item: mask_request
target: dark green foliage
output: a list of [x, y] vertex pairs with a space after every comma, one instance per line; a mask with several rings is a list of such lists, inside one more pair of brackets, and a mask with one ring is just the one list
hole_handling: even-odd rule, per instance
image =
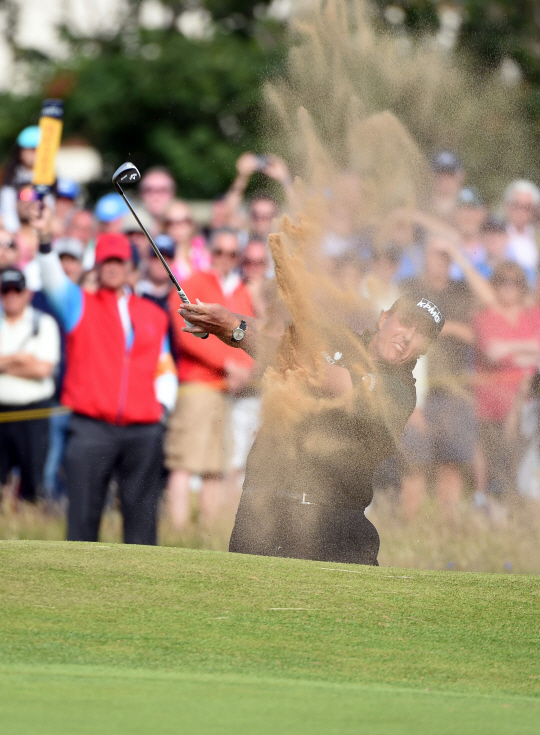
[[[509, 59], [518, 64], [523, 80], [523, 108], [534, 127], [537, 141], [540, 145], [540, 3], [536, 0], [462, 0], [458, 4], [462, 10], [462, 24], [458, 35], [457, 51], [470, 57], [475, 71], [480, 78], [498, 71], [503, 60]], [[432, 32], [438, 28], [437, 7], [441, 4], [434, 0], [375, 0], [382, 18], [387, 6], [399, 6], [405, 13], [404, 26], [416, 33]], [[540, 154], [535, 164], [540, 164]]]
[[[151, 165], [167, 165], [177, 180], [180, 195], [190, 198], [210, 198], [226, 189], [234, 173], [234, 161], [243, 150], [259, 147], [258, 113], [262, 81], [278, 67], [283, 52], [280, 45], [281, 27], [270, 21], [257, 21], [252, 14], [257, 3], [217, 0], [205, 3], [213, 15], [213, 36], [199, 41], [186, 38], [173, 26], [156, 32], [139, 28], [135, 22], [138, 2], [132, 3], [131, 16], [133, 27], [126, 26], [113, 38], [86, 39], [74, 38], [65, 28], [62, 35], [72, 44], [73, 55], [65, 64], [46, 68], [35, 94], [23, 99], [6, 94], [0, 97], [3, 113], [0, 125], [0, 155], [4, 160], [20, 128], [37, 121], [41, 99], [45, 96], [64, 97], [66, 110], [64, 138], [82, 137], [99, 150], [106, 163], [103, 185], [107, 184], [110, 172], [123, 160], [133, 159], [142, 170]], [[169, 2], [176, 17], [187, 3]]]

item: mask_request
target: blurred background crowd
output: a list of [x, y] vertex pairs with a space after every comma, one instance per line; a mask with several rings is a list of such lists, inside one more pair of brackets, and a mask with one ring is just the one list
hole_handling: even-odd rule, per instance
[[[124, 160], [132, 160], [144, 174], [137, 188], [127, 193], [188, 296], [221, 303], [265, 322], [276, 291], [268, 234], [279, 231], [280, 216], [298, 212], [297, 173], [308, 183], [317, 163], [328, 171], [321, 249], [325, 272], [362, 305], [354, 328], [369, 328], [400, 294], [421, 288], [447, 315], [440, 341], [416, 367], [418, 406], [404, 433], [398, 455], [378, 470], [375, 495], [410, 533], [403, 537], [404, 556], [389, 557], [389, 563], [446, 565], [447, 557], [411, 556], [419, 524], [436, 505], [444, 518], [496, 519], [500, 529], [518, 503], [530, 510], [540, 498], [540, 294], [539, 290], [540, 216], [540, 28], [536, 3], [507, 0], [332, 0], [196, 0], [96, 0], [91, 10], [86, 2], [7, 0], [0, 5], [5, 32], [0, 40], [0, 227], [0, 481], [3, 493], [0, 535], [48, 534], [48, 530], [15, 530], [14, 519], [30, 509], [63, 534], [68, 495], [76, 490], [78, 502], [69, 504], [68, 538], [95, 539], [104, 508], [121, 509], [125, 541], [155, 543], [158, 518], [165, 519], [172, 541], [212, 544], [208, 530], [230, 522], [239, 496], [245, 461], [259, 421], [261, 375], [241, 351], [182, 333], [178, 296], [121, 197], [109, 186], [113, 170]], [[48, 97], [62, 98], [65, 106], [64, 136], [57, 162], [58, 180], [42, 211], [31, 184], [41, 102]], [[372, 194], [384, 182], [396, 182], [374, 230], [357, 216], [366, 179]], [[421, 177], [407, 206], [402, 206], [399, 176], [413, 146]], [[538, 527], [532, 528], [522, 554], [524, 570], [537, 545]], [[524, 519], [540, 518], [526, 510], [507, 546], [516, 550]], [[466, 526], [467, 540], [479, 537], [477, 527]], [[114, 310], [104, 293], [114, 291], [118, 300]], [[454, 523], [445, 551], [458, 534]], [[431, 523], [434, 537], [444, 528]]]
[[[103, 504], [115, 502], [115, 490], [123, 511], [126, 539], [155, 543], [156, 508], [164, 487], [167, 512], [175, 529], [182, 532], [195, 512], [201, 528], [211, 528], [225, 508], [234, 511], [239, 495], [246, 459], [258, 426], [259, 376], [250, 358], [213, 337], [204, 342], [182, 332], [178, 298], [163, 268], [119, 193], [106, 193], [91, 207], [78, 183], [60, 178], [44, 209], [29, 182], [40, 129], [30, 125], [20, 133], [0, 191], [2, 226], [0, 233], [0, 480], [12, 498], [42, 504], [46, 512], [61, 513], [65, 509], [66, 483], [71, 497], [70, 538], [84, 540], [96, 539]], [[447, 319], [441, 337], [416, 367], [418, 405], [403, 436], [399, 455], [380, 469], [377, 481], [380, 491], [392, 491], [405, 519], [414, 518], [428, 494], [433, 495], [447, 514], [464, 501], [483, 511], [518, 496], [540, 500], [540, 294], [538, 290], [540, 191], [533, 181], [509, 181], [495, 210], [488, 208], [479, 190], [468, 185], [466, 164], [452, 151], [442, 150], [431, 157], [432, 191], [421, 211], [396, 209], [389, 218], [382, 243], [353, 227], [360, 181], [349, 171], [341, 178], [350, 196], [329, 207], [321, 257], [337, 285], [358, 295], [364, 305], [358, 324], [368, 328], [402, 294], [421, 291], [444, 311]], [[164, 166], [145, 170], [134, 197], [137, 212], [187, 293], [264, 321], [274, 287], [272, 259], [267, 239], [294, 198], [292, 177], [285, 162], [277, 156], [243, 153], [237, 161], [237, 175], [228, 189], [208, 206], [206, 219], [198, 221], [188, 202], [177, 197], [175, 179]], [[156, 320], [158, 309], [163, 315], [162, 339], [153, 364], [141, 365], [133, 336]], [[109, 320], [124, 321], [120, 301], [123, 294], [152, 302], [155, 310], [136, 312], [126, 306], [129, 325], [115, 331]], [[281, 203], [265, 190], [244, 196], [251, 177], [258, 172], [282, 187]], [[88, 300], [112, 289], [120, 299], [117, 313]], [[160, 429], [136, 439], [125, 430], [145, 422]], [[157, 404], [135, 409], [145, 390], [153, 392]], [[149, 479], [147, 464], [164, 467], [157, 483]], [[79, 429], [72, 413], [88, 420]], [[44, 240], [52, 253], [39, 253]], [[131, 513], [133, 529], [125, 526]]]

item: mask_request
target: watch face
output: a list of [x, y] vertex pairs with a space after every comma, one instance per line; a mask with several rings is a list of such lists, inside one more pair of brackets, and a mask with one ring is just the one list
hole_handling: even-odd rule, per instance
[[238, 327], [233, 331], [232, 335], [234, 340], [238, 341], [242, 340], [245, 334], [244, 330], [240, 327]]

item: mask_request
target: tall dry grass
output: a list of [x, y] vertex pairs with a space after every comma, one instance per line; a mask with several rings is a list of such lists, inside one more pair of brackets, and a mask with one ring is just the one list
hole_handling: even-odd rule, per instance
[[[290, 25], [288, 65], [284, 77], [267, 85], [266, 96], [269, 118], [267, 139], [293, 161], [301, 175], [306, 171], [306, 151], [299, 110], [306, 109], [329, 156], [339, 167], [356, 169], [353, 143], [351, 151], [351, 132], [357, 121], [387, 110], [398, 119], [425, 155], [445, 147], [455, 151], [464, 159], [470, 182], [476, 184], [492, 202], [497, 202], [509, 180], [533, 173], [530, 168], [532, 138], [523, 111], [519, 86], [506, 85], [499, 74], [483, 77], [476, 75], [465, 58], [443, 50], [430, 35], [414, 41], [404, 35], [381, 33], [376, 29], [370, 4], [364, 0], [314, 0], [298, 4], [298, 13]], [[387, 145], [392, 145], [393, 132], [388, 130]]]
[[[507, 505], [493, 504], [490, 512], [474, 509], [466, 503], [456, 510], [450, 521], [432, 500], [427, 501], [415, 521], [405, 522], [393, 497], [378, 493], [367, 514], [378, 529], [381, 539], [379, 561], [382, 566], [408, 568], [482, 572], [540, 574], [540, 504], [520, 502]], [[4, 504], [0, 513], [0, 539], [64, 540], [65, 536], [65, 518], [47, 515], [41, 508], [21, 502], [18, 507]], [[226, 551], [235, 513], [228, 511], [222, 515], [218, 523], [212, 529], [200, 529], [194, 512], [190, 525], [182, 535], [175, 532], [163, 511], [159, 526], [159, 545]], [[122, 542], [122, 520], [118, 510], [108, 510], [103, 517], [100, 538], [103, 542]]]

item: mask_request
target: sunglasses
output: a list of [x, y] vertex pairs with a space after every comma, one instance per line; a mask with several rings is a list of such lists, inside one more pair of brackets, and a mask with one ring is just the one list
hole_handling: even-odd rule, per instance
[[513, 286], [520, 287], [520, 289], [523, 285], [523, 281], [519, 279], [513, 278], [500, 278], [496, 283], [496, 285], [501, 286]]
[[0, 289], [0, 294], [3, 296], [13, 292], [14, 293], [16, 293], [21, 294], [24, 290], [23, 288], [13, 285], [8, 285], [10, 286], [5, 286]]
[[243, 260], [243, 265], [246, 266], [267, 266], [267, 261], [264, 259], [254, 260], [256, 259], [249, 259], [247, 258]]
[[191, 226], [194, 222], [193, 219], [189, 218], [185, 218], [181, 219], [169, 219], [165, 220], [165, 224], [167, 227], [175, 225], [184, 225], [186, 224]]
[[231, 259], [235, 259], [239, 256], [237, 251], [225, 251], [219, 248], [217, 248], [212, 250], [212, 255], [216, 257], [227, 257]]
[[157, 186], [144, 186], [141, 190], [141, 194], [169, 194], [173, 191], [172, 187], [168, 187], [164, 186], [161, 187]]

